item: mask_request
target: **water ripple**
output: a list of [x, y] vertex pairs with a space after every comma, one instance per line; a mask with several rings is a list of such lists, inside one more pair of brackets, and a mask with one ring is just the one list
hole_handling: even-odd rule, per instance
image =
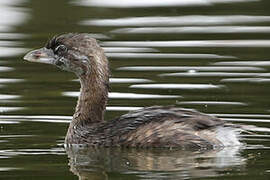
[[105, 110], [112, 111], [132, 111], [137, 110], [142, 108], [144, 107], [130, 107], [116, 106], [110, 106], [105, 108], [107, 109]]
[[0, 100], [6, 100], [13, 99], [17, 99], [21, 97], [20, 95], [12, 95], [0, 94]]
[[165, 59], [174, 58], [197, 58], [195, 59], [199, 58], [204, 59], [202, 58], [213, 59], [233, 59], [237, 57], [231, 56], [224, 56], [213, 54], [188, 54], [170, 53], [106, 53], [107, 56], [117, 58], [167, 58]]
[[[111, 83], [142, 83], [155, 82], [153, 81], [148, 79], [136, 78], [110, 78], [109, 81]], [[75, 81], [79, 82], [79, 79], [76, 79], [74, 80], [71, 81]]]
[[116, 69], [119, 70], [138, 71], [230, 71], [228, 72], [235, 71], [265, 71], [265, 69], [263, 68], [258, 67], [240, 66], [235, 67], [223, 66], [128, 66], [126, 67], [121, 67]]
[[21, 46], [23, 45], [23, 43], [18, 41], [5, 41], [1, 40], [0, 42], [0, 46], [4, 47], [8, 47]]
[[[5, 78], [0, 78], [0, 83], [14, 83], [26, 81], [23, 79], [19, 79]], [[14, 69], [12, 68], [11, 68], [12, 70]]]
[[13, 26], [14, 26], [18, 25], [22, 23], [28, 18], [27, 13], [26, 15], [27, 9], [25, 8], [19, 7], [15, 7], [13, 6], [17, 6], [23, 2], [25, 1], [23, 0], [14, 0], [16, 1], [1, 0], [0, 5], [0, 18], [1, 16], [0, 23], [0, 31], [5, 32], [9, 32], [13, 30]]
[[131, 85], [130, 88], [134, 88], [151, 89], [192, 89], [190, 90], [197, 89], [220, 89], [225, 87], [224, 85], [220, 85], [206, 84], [137, 84], [135, 85]]
[[27, 109], [24, 107], [10, 107], [4, 106], [6, 107], [0, 107], [0, 111], [1, 113], [5, 112], [16, 111], [24, 109]]
[[111, 92], [113, 93], [109, 93], [109, 98], [114, 99], [160, 99], [175, 98], [179, 98], [182, 96], [174, 95], [161, 95], [149, 94], [145, 94], [129, 93], [125, 93]]
[[268, 83], [270, 82], [270, 78], [226, 78], [219, 81], [222, 82], [241, 82], [256, 83]]
[[[110, 78], [109, 81], [111, 83], [142, 83], [155, 82], [153, 81], [148, 79], [136, 78]], [[74, 81], [79, 82], [79, 79], [74, 79], [76, 80], [71, 80]]]
[[213, 15], [209, 16], [199, 15], [188, 15], [186, 16], [166, 16], [134, 17], [130, 17], [110, 19], [94, 19], [82, 21], [79, 23], [82, 25], [93, 26], [91, 25], [100, 26], [141, 26], [146, 27], [159, 26], [157, 27], [164, 26], [176, 26], [209, 25], [229, 25], [236, 24], [257, 23], [270, 22], [270, 16], [261, 16], [239, 15], [226, 15], [222, 16], [222, 15], [217, 16]]
[[[20, 170], [24, 168], [20, 168], [6, 167], [1, 167], [0, 170], [0, 172], [7, 171], [11, 171]], [[0, 158], [2, 158], [1, 156]]]
[[24, 39], [29, 37], [29, 35], [21, 33], [12, 33], [4, 32], [0, 32], [0, 39], [7, 40], [16, 40], [20, 39], [18, 40]]
[[30, 49], [24, 48], [20, 48], [16, 47], [18, 48], [12, 47], [0, 47], [0, 57], [12, 57], [17, 56], [23, 54], [29, 50]]
[[0, 150], [0, 155], [3, 156], [9, 157], [21, 155], [40, 155], [45, 154], [43, 155], [52, 154], [61, 155], [65, 155], [66, 153], [64, 149], [65, 148], [53, 148], [51, 149], [21, 149], [5, 150]]
[[245, 77], [256, 76], [260, 74], [258, 73], [239, 73], [223, 72], [189, 72], [185, 73], [167, 73], [161, 74], [158, 76], [162, 76], [179, 77]]
[[240, 118], [238, 117], [243, 118], [269, 118], [270, 120], [270, 115], [266, 114], [210, 114], [214, 116], [225, 117], [231, 117]]
[[[224, 120], [228, 121], [243, 122], [257, 122], [255, 123], [261, 122], [266, 123], [270, 123], [270, 119], [248, 119], [234, 118], [221, 118]], [[269, 128], [268, 131], [269, 132], [270, 132]]]
[[270, 66], [270, 61], [226, 61], [222, 62], [216, 62], [212, 64], [214, 65], [221, 65], [236, 66]]
[[253, 40], [193, 40], [173, 41], [109, 41], [103, 42], [103, 45], [108, 46], [123, 46], [130, 47], [128, 46], [135, 47], [225, 47], [231, 47], [229, 48], [236, 47], [270, 47], [270, 40], [259, 40], [261, 39], [256, 40], [252, 39]]
[[[15, 70], [14, 69], [14, 68], [2, 66], [0, 66], [0, 72], [7, 72]], [[1, 52], [0, 55], [1, 57]], [[1, 77], [1, 79], [2, 79], [2, 78]], [[0, 82], [1, 82], [1, 81], [0, 80]]]
[[[3, 124], [18, 124], [19, 122], [18, 121], [10, 120], [0, 120], [0, 124], [2, 125]], [[0, 135], [0, 137], [1, 137], [1, 136]]]
[[247, 104], [248, 103], [236, 102], [220, 101], [180, 101], [182, 102], [177, 102], [177, 104], [186, 105], [231, 105], [246, 106]]
[[159, 51], [153, 48], [135, 48], [129, 47], [131, 48], [125, 47], [103, 47], [103, 48], [106, 53], [106, 54], [111, 53], [121, 53], [125, 52], [129, 53], [134, 52], [157, 52]]
[[[147, 94], [130, 93], [129, 93], [109, 92], [109, 98], [114, 99], [160, 99], [175, 98], [179, 98], [182, 96], [174, 95], [163, 95]], [[77, 97], [79, 96], [79, 92], [63, 92], [62, 94], [65, 96]]]
[[[2, 123], [8, 122], [12, 123], [29, 122], [40, 122], [57, 123], [69, 123], [72, 118], [72, 116], [59, 116], [53, 115], [49, 116], [49, 115], [44, 116], [40, 115], [34, 116], [14, 115], [1, 115], [0, 118]], [[20, 134], [19, 136], [21, 136]]]
[[134, 78], [111, 78], [109, 79], [110, 83], [144, 83], [153, 82], [153, 81], [148, 79]]
[[154, 7], [169, 7], [190, 6], [208, 6], [220, 3], [231, 3], [250, 2], [259, 1], [257, 0], [208, 0], [180, 0], [182, 1], [176, 0], [165, 0], [167, 1], [161, 0], [147, 0], [149, 1], [141, 0], [135, 0], [137, 1], [131, 0], [118, 1], [102, 0], [75, 0], [77, 1], [72, 0], [72, 4], [83, 6], [100, 7], [121, 8], [133, 8]]
[[174, 34], [180, 33], [197, 34], [201, 34], [206, 33], [204, 34], [219, 33], [270, 33], [270, 27], [268, 26], [207, 26], [209, 27], [203, 26], [191, 26], [189, 27], [157, 27], [137, 28], [126, 28], [118, 29], [111, 31], [111, 33], [120, 34], [169, 34], [167, 33]]
[[21, 98], [21, 95], [12, 95], [4, 94], [0, 94], [0, 97], [1, 103], [5, 103], [14, 102], [12, 103], [16, 102], [20, 102], [17, 100], [15, 102], [15, 99], [17, 99]]

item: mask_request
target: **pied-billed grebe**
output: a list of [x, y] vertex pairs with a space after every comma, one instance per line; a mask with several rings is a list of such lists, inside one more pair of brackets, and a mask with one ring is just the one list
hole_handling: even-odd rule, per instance
[[232, 145], [239, 145], [240, 143], [237, 136], [241, 129], [231, 124], [226, 123], [218, 118], [194, 111], [170, 106], [166, 107], [158, 106], [149, 107], [134, 111], [107, 122], [104, 121], [104, 113], [107, 101], [109, 82], [109, 72], [108, 61], [102, 48], [97, 44], [96, 40], [92, 38], [87, 34], [68, 33], [55, 37], [47, 43], [45, 47], [30, 52], [24, 56], [24, 59], [33, 62], [52, 64], [64, 70], [74, 72], [80, 80], [81, 85], [80, 94], [76, 109], [66, 135], [65, 142], [67, 145], [76, 144], [81, 144], [99, 146], [150, 147], [176, 147], [186, 149], [199, 149], [204, 148], [208, 149]]

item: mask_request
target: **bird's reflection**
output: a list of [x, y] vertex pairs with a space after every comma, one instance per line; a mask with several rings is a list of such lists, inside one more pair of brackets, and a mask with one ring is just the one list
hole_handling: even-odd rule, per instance
[[241, 147], [229, 147], [222, 149], [207, 151], [198, 151], [194, 152], [181, 150], [157, 149], [134, 149], [112, 148], [101, 148], [79, 147], [68, 147], [66, 149], [69, 159], [70, 170], [82, 180], [89, 179], [114, 179], [116, 173], [118, 178], [121, 177], [131, 176], [137, 179], [166, 179], [171, 178], [184, 179], [194, 177], [208, 177], [219, 176], [229, 171], [233, 168], [243, 169], [245, 164], [245, 159], [240, 156]]

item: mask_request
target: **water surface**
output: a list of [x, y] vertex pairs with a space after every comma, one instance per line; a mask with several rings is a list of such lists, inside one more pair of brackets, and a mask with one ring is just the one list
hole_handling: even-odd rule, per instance
[[[143, 179], [269, 179], [270, 173], [269, 163], [270, 117], [269, 99], [270, 85], [270, 65], [269, 61], [270, 39], [270, 3], [266, 0], [228, 0], [150, 1], [68, 0], [48, 1], [36, 0], [1, 0], [0, 5], [0, 172], [0, 179]], [[110, 61], [112, 75], [110, 81], [111, 86], [105, 119], [109, 120], [121, 114], [144, 107], [154, 105], [175, 105], [180, 107], [196, 109], [205, 113], [217, 116], [229, 122], [249, 125], [255, 132], [242, 135], [244, 146], [196, 152], [162, 149], [143, 150], [139, 149], [118, 149], [86, 148], [78, 147], [65, 151], [63, 144], [67, 127], [72, 117], [79, 89], [79, 82], [73, 74], [63, 72], [52, 66], [41, 64], [33, 64], [22, 60], [23, 55], [31, 49], [41, 47], [51, 36], [66, 32], [88, 32], [99, 41]]]

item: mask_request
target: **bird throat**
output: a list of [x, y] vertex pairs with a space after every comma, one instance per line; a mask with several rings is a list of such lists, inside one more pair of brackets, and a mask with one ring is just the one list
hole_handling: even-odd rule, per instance
[[98, 79], [91, 76], [87, 76], [89, 77], [80, 78], [81, 85], [80, 94], [77, 104], [75, 112], [73, 116], [73, 121], [76, 121], [76, 124], [79, 123], [83, 125], [90, 123], [95, 123], [100, 122], [104, 120], [104, 114], [106, 106], [108, 93], [108, 90], [105, 83], [104, 85], [102, 81], [100, 83]]
[[[103, 66], [102, 68], [92, 68], [90, 72], [83, 75], [79, 76], [80, 83], [81, 85], [80, 94], [78, 99], [77, 104], [70, 127], [74, 126], [78, 126], [85, 127], [85, 126], [104, 121], [104, 114], [106, 106], [108, 95], [108, 89], [109, 77], [108, 73], [107, 66]], [[98, 66], [92, 65], [92, 67], [96, 67]]]
[[92, 56], [93, 57], [90, 61], [89, 66], [85, 67], [84, 73], [80, 74], [76, 74], [79, 78], [81, 86], [80, 93], [74, 115], [72, 120], [69, 126], [68, 132], [66, 138], [66, 143], [78, 143], [77, 141], [75, 142], [76, 138], [84, 129], [88, 129], [95, 124], [100, 123], [104, 121], [104, 114], [107, 102], [108, 97], [109, 81], [109, 71], [108, 62], [106, 57], [102, 49], [98, 51], [94, 51], [97, 53]]

